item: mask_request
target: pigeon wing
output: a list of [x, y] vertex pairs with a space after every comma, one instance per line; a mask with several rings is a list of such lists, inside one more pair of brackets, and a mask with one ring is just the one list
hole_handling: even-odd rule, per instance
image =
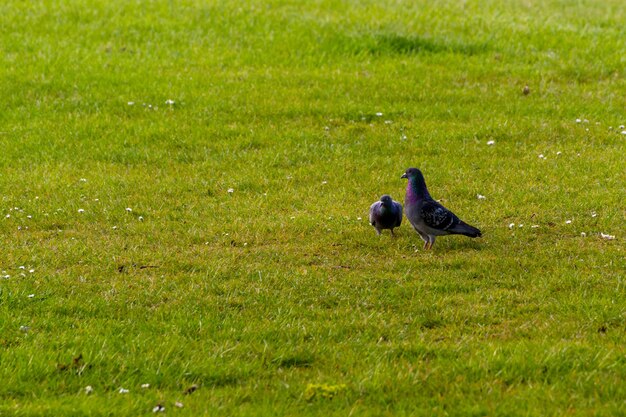
[[378, 207], [380, 204], [380, 202], [375, 202], [370, 206], [369, 217], [369, 221], [371, 225], [374, 225], [377, 219], [378, 215]]
[[435, 201], [427, 201], [422, 206], [421, 211], [422, 219], [427, 226], [433, 229], [445, 231], [458, 225], [460, 221], [456, 215]]
[[401, 225], [402, 219], [403, 210], [401, 204], [397, 202], [393, 202], [394, 205], [396, 213], [396, 218], [395, 227], [399, 227]]

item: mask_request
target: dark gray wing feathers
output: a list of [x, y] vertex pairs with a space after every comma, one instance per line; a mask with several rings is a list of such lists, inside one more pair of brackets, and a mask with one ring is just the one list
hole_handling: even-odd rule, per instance
[[403, 210], [401, 204], [397, 202], [393, 202], [394, 207], [396, 212], [396, 219], [395, 226], [398, 227], [401, 225], [402, 219]]
[[434, 229], [446, 231], [458, 225], [460, 221], [458, 217], [455, 214], [448, 210], [440, 204], [434, 201], [426, 201], [422, 206], [421, 211], [422, 219], [426, 225]]

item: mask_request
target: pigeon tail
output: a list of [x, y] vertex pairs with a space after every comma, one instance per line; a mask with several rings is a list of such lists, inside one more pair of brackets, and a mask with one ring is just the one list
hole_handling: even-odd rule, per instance
[[448, 230], [455, 234], [459, 234], [467, 236], [472, 238], [481, 237], [482, 235], [481, 231], [478, 229], [462, 221], [460, 221], [458, 225], [451, 229]]

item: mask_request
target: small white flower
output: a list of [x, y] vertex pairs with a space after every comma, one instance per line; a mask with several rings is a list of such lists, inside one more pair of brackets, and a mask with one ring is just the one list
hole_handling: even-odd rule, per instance
[[519, 224], [518, 227], [521, 228], [525, 225], [522, 224]]
[[162, 412], [166, 411], [165, 410], [165, 407], [160, 404], [158, 404], [152, 409], [153, 413]]
[[592, 219], [593, 218], [597, 217], [597, 213], [596, 212], [592, 212], [591, 215]]
[[495, 144], [495, 141], [494, 140], [490, 140], [485, 143], [489, 146], [491, 146]]
[[584, 238], [585, 237], [588, 235], [584, 232], [581, 232], [580, 236]]
[[477, 198], [480, 200], [483, 200], [487, 198], [483, 195], [479, 194], [477, 194]]
[[542, 154], [540, 154], [537, 156], [541, 159], [544, 159], [546, 157]]
[[327, 183], [327, 182], [325, 179], [323, 182], [322, 180], [322, 185], [328, 184]]
[[35, 271], [35, 269], [31, 269], [30, 268], [29, 273], [34, 273]]
[[138, 219], [139, 221], [143, 221], [144, 220], [143, 216], [139, 216]]
[[120, 388], [119, 391], [120, 394], [124, 394], [129, 393], [129, 390], [124, 388]]
[[87, 179], [86, 178], [82, 178], [78, 181], [83, 182], [87, 182]]
[[576, 123], [581, 123], [582, 120], [577, 118], [576, 121]]
[[404, 133], [401, 137], [401, 140], [407, 140], [407, 137]]
[[10, 218], [11, 217], [9, 213], [8, 215], [7, 213], [6, 218]]
[[600, 234], [601, 238], [608, 240], [613, 240], [616, 238], [614, 237], [616, 236], [607, 234], [601, 233]]
[[588, 119], [584, 119], [583, 122], [584, 123], [589, 123], [589, 120]]
[[515, 223], [510, 223], [508, 227], [510, 228], [508, 229], [512, 229], [515, 225]]
[[35, 294], [30, 294], [29, 293], [28, 298], [34, 298], [35, 296]]
[[380, 117], [384, 115], [383, 114], [382, 112], [378, 112], [377, 111], [376, 116]]
[[134, 105], [135, 103], [131, 101], [130, 100], [127, 104], [130, 106]]
[[150, 384], [149, 383], [145, 383], [141, 385], [141, 388], [146, 389], [150, 387]]
[[539, 228], [539, 225], [532, 225], [531, 228]]
[[385, 120], [385, 122], [384, 123], [388, 125], [393, 123], [392, 122], [391, 120]]
[[170, 105], [172, 105], [176, 103], [173, 100], [169, 99], [167, 100], [166, 100], [165, 104]]
[[132, 212], [132, 208], [128, 207], [125, 209], [127, 212]]
[[626, 128], [625, 127], [624, 125], [620, 125], [619, 128], [620, 129], [622, 130]]
[[566, 219], [565, 224], [571, 224], [572, 222], [572, 220], [567, 220]]
[[19, 266], [19, 270], [20, 269], [24, 270], [25, 268], [25, 266]]
[[361, 217], [357, 217], [357, 220], [360, 221], [363, 219]]
[[243, 245], [244, 247], [248, 245], [247, 241], [246, 243], [245, 241]]
[[227, 192], [230, 194], [233, 194], [234, 192], [234, 188], [228, 188]]
[[28, 332], [30, 329], [30, 327], [28, 326], [21, 325], [23, 326], [20, 326], [19, 330], [23, 332]]
[[557, 151], [556, 155], [558, 156], [562, 154], [562, 152], [561, 151]]
[[92, 393], [93, 393], [93, 387], [89, 385], [85, 387], [85, 393], [88, 395]]
[[622, 135], [626, 135], [626, 130], [624, 130], [622, 131], [621, 132]]
[[293, 220], [295, 219], [295, 216], [291, 216], [290, 219]]
[[174, 406], [178, 408], [182, 408], [184, 407], [183, 403], [177, 401], [174, 405], [176, 405]]
[[112, 229], [115, 230], [119, 227], [116, 226], [113, 226]]
[[324, 129], [325, 131], [329, 131], [330, 129], [330, 127], [329, 126], [325, 126]]
[[78, 208], [78, 213], [83, 213], [86, 211], [84, 209], [80, 208], [79, 210]]
[[32, 219], [32, 215], [28, 215], [26, 216], [28, 219]]

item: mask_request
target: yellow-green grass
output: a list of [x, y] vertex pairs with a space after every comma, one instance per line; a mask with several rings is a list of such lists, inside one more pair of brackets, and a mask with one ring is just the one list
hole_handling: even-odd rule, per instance
[[[625, 303], [626, 135], [620, 134], [626, 121], [626, 11], [621, 1], [320, 1], [221, 2], [187, 1], [7, 1], [0, 4], [0, 94], [0, 415], [149, 415], [158, 403], [171, 415], [542, 415], [623, 415], [626, 406]], [[483, 232], [484, 238], [442, 237], [428, 253], [406, 220], [393, 239], [386, 231], [380, 238], [367, 223], [367, 207], [384, 192], [402, 202], [406, 183], [399, 177], [409, 165], [422, 168], [433, 196]]]

